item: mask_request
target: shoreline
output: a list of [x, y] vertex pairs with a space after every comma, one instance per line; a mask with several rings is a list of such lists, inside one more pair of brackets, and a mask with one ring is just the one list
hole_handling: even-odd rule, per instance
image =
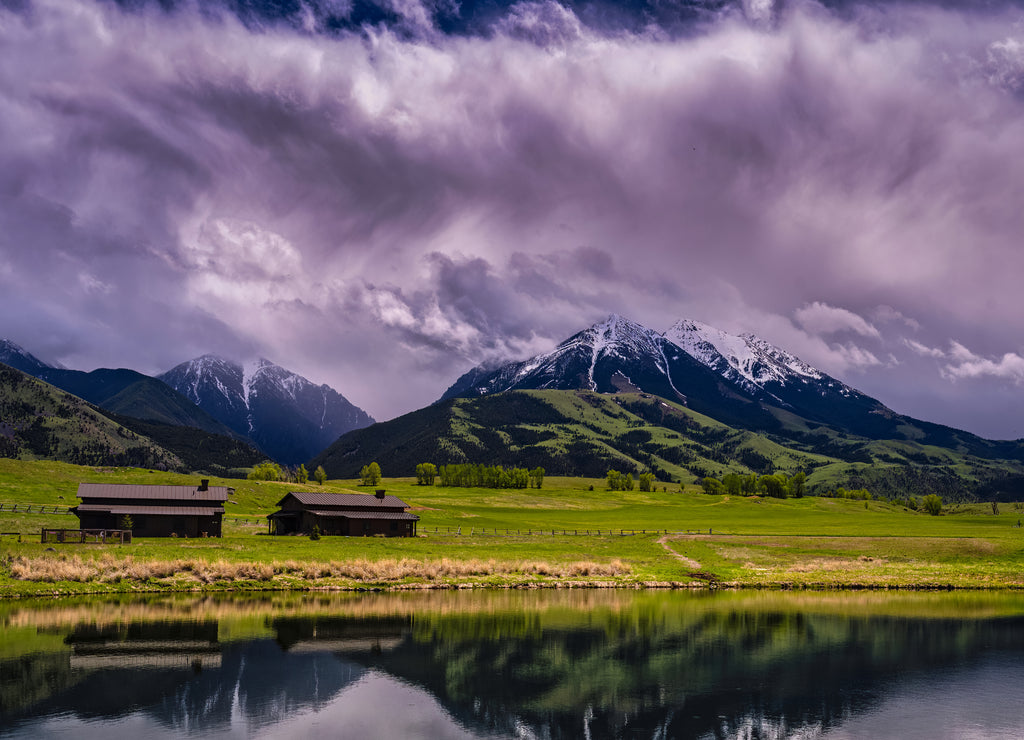
[[987, 585], [942, 583], [890, 583], [886, 584], [859, 582], [842, 583], [808, 582], [799, 583], [785, 582], [759, 583], [730, 582], [710, 584], [698, 581], [620, 581], [578, 580], [516, 581], [504, 583], [488, 583], [461, 581], [438, 583], [403, 583], [391, 584], [367, 583], [299, 584], [264, 583], [242, 580], [196, 585], [139, 583], [55, 582], [27, 581], [9, 582], [0, 589], [0, 600], [12, 600], [85, 596], [194, 594], [317, 593], [408, 593], [420, 591], [610, 590], [634, 591], [747, 592], [763, 591], [832, 593], [852, 592], [986, 592], [991, 593], [1024, 591], [1024, 586], [1016, 584]]

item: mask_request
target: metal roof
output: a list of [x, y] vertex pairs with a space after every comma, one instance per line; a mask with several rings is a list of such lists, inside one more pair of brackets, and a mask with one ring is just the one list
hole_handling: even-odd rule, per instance
[[276, 504], [280, 507], [289, 496], [293, 496], [303, 505], [309, 507], [339, 507], [358, 508], [381, 507], [406, 509], [408, 505], [396, 496], [386, 495], [382, 500], [371, 494], [360, 494], [356, 493], [348, 494], [313, 492], [290, 492]]
[[158, 506], [152, 506], [125, 504], [81, 504], [73, 509], [77, 512], [88, 512], [109, 513], [113, 515], [121, 515], [150, 514], [170, 516], [212, 516], [225, 513], [223, 507]]
[[221, 486], [209, 486], [206, 491], [199, 491], [197, 486], [109, 484], [80, 483], [77, 496], [82, 499], [139, 499], [186, 501], [221, 502], [226, 501], [233, 488]]
[[403, 512], [359, 511], [323, 510], [309, 510], [309, 513], [326, 518], [338, 518], [359, 519], [392, 520], [418, 521], [420, 517], [414, 514]]

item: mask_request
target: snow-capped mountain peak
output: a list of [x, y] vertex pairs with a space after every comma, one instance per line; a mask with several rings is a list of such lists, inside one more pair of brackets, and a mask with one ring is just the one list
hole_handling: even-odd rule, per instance
[[481, 366], [469, 371], [447, 390], [442, 399], [463, 395], [481, 395], [519, 388], [542, 389], [583, 389], [609, 393], [622, 388], [640, 389], [677, 399], [684, 397], [674, 388], [665, 349], [666, 342], [660, 334], [618, 315], [612, 315], [563, 341], [553, 350], [521, 362], [513, 362], [496, 368]]
[[870, 429], [879, 415], [890, 413], [884, 406], [753, 334], [734, 335], [698, 321], [682, 320], [662, 335], [614, 314], [560, 343], [553, 351], [519, 362], [473, 368], [449, 387], [441, 399], [534, 389], [589, 390], [602, 393], [643, 392], [680, 402], [721, 420], [770, 428], [779, 423], [769, 409], [778, 407], [824, 424], [840, 416], [855, 420], [859, 428]]
[[327, 385], [317, 386], [307, 379], [264, 358], [259, 358], [240, 363], [214, 355], [203, 356], [181, 364], [159, 377], [233, 430], [249, 437], [267, 454], [280, 462], [295, 464], [309, 459], [343, 433], [373, 423], [373, 419]]

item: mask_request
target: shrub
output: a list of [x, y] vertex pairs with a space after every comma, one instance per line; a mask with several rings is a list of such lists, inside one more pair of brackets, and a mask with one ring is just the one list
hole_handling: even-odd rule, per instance
[[249, 480], [270, 481], [277, 481], [282, 479], [282, 470], [280, 465], [270, 461], [266, 461], [255, 466], [249, 473], [247, 477]]
[[941, 498], [935, 494], [929, 494], [923, 498], [923, 507], [926, 512], [935, 517], [941, 513], [943, 504]]

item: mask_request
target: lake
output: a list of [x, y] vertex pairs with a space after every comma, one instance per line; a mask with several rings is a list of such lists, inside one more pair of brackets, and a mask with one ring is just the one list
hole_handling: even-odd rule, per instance
[[612, 590], [518, 590], [385, 593], [202, 595], [0, 601], [0, 738], [342, 737], [367, 738], [930, 738], [1019, 738], [1024, 736], [1024, 593], [700, 592]]

